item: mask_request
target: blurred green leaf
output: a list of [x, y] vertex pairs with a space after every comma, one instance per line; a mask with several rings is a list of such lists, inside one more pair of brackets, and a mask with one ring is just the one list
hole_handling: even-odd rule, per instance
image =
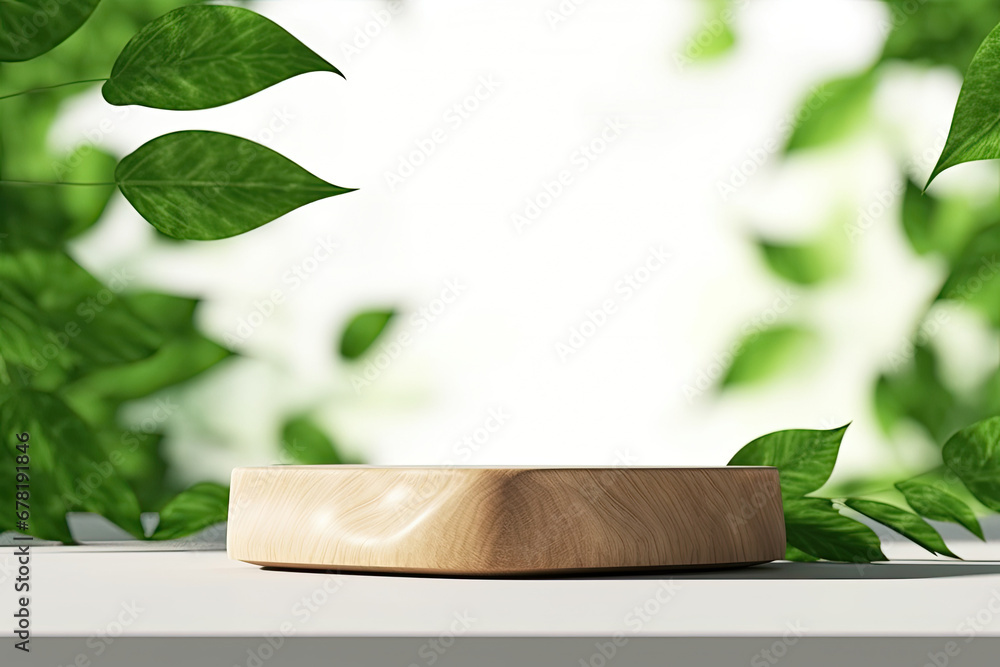
[[1000, 7], [992, 0], [952, 0], [945, 2], [923, 2], [915, 3], [911, 0], [884, 0], [890, 11], [889, 16], [881, 20], [880, 29], [883, 33], [889, 32], [880, 61], [900, 59], [927, 65], [946, 65], [961, 71], [968, 65], [984, 35], [984, 27], [996, 25], [1000, 20]]
[[833, 506], [830, 500], [815, 498], [797, 498], [783, 501], [785, 517], [787, 544], [813, 557], [842, 562], [866, 562], [887, 560], [881, 550], [879, 537], [867, 525], [840, 514]]
[[875, 407], [879, 422], [886, 434], [890, 433], [902, 418], [909, 418], [924, 427], [935, 442], [941, 442], [966, 416], [957, 398], [941, 379], [937, 355], [933, 348], [926, 344], [918, 344], [911, 349], [903, 349], [890, 359], [894, 367], [892, 371], [879, 377], [875, 387]]
[[283, 427], [281, 437], [282, 450], [290, 459], [298, 463], [311, 465], [338, 464], [346, 462], [339, 454], [335, 445], [326, 433], [321, 429], [308, 416], [298, 416], [287, 421]]
[[985, 540], [981, 526], [974, 513], [965, 502], [945, 489], [930, 482], [913, 479], [896, 483], [896, 487], [904, 496], [911, 508], [925, 518], [938, 521], [955, 523], [964, 527], [981, 539]]
[[30, 535], [72, 543], [65, 521], [66, 511], [86, 511], [99, 513], [137, 537], [143, 537], [137, 498], [132, 490], [117, 473], [113, 457], [106, 457], [97, 444], [92, 433], [79, 417], [54, 395], [23, 389], [7, 389], [0, 390], [0, 428], [4, 434], [4, 445], [0, 452], [0, 458], [5, 470], [13, 471], [18, 452], [15, 448], [17, 441], [11, 434], [26, 432], [30, 434], [28, 453], [30, 457], [31, 502]]
[[933, 197], [922, 192], [921, 188], [908, 179], [903, 199], [901, 215], [904, 230], [911, 245], [917, 253], [922, 255], [938, 249], [934, 225], [937, 200]]
[[993, 224], [974, 235], [955, 261], [948, 277], [937, 298], [956, 301], [980, 311], [995, 327], [1000, 328], [1000, 224]]
[[241, 99], [297, 75], [315, 71], [340, 72], [278, 25], [257, 13], [240, 7], [209, 5], [178, 8], [147, 25], [130, 40], [115, 63], [111, 75], [101, 91], [110, 104], [123, 105], [133, 104], [162, 109], [190, 110], [215, 107]]
[[4, 0], [0, 5], [0, 61], [25, 61], [36, 57], [50, 50], [61, 43], [83, 24], [98, 4], [98, 0]]
[[109, 153], [88, 145], [77, 148], [64, 158], [57, 169], [57, 177], [65, 181], [109, 184], [86, 187], [64, 187], [51, 194], [60, 198], [71, 222], [66, 232], [68, 236], [72, 237], [90, 228], [100, 217], [115, 190], [114, 185], [109, 182], [118, 160]]
[[194, 485], [171, 499], [159, 512], [159, 524], [150, 539], [156, 540], [177, 539], [194, 533], [226, 520], [228, 515], [229, 488], [215, 483], [203, 482]]
[[698, 28], [688, 40], [683, 55], [684, 59], [691, 61], [707, 61], [721, 56], [730, 51], [735, 43], [735, 35], [732, 28], [732, 21], [735, 9], [734, 3], [730, 0], [704, 0], [703, 4], [707, 10], [704, 19], [698, 23]]
[[1000, 157], [1000, 91], [995, 84], [1000, 75], [1000, 28], [994, 28], [979, 47], [966, 72], [945, 146], [927, 182], [925, 188], [944, 170], [961, 163]]
[[816, 285], [841, 275], [845, 268], [847, 259], [844, 245], [839, 242], [842, 237], [822, 238], [812, 242], [796, 244], [783, 244], [771, 242], [761, 239], [757, 244], [769, 269], [781, 278], [800, 285]]
[[394, 310], [389, 309], [385, 310], [376, 309], [360, 312], [353, 316], [345, 327], [341, 335], [339, 346], [340, 355], [346, 360], [354, 360], [360, 357], [375, 343], [395, 314]]
[[874, 89], [876, 77], [874, 68], [858, 74], [831, 80], [811, 90], [797, 112], [792, 125], [792, 132], [785, 146], [785, 153], [826, 145], [843, 139], [862, 125], [869, 115], [870, 100]]
[[933, 554], [937, 553], [954, 558], [959, 558], [948, 549], [940, 535], [932, 526], [915, 514], [900, 508], [885, 503], [861, 499], [851, 498], [845, 500], [846, 506], [889, 528], [928, 550]]
[[352, 191], [325, 182], [274, 151], [254, 142], [230, 135], [204, 131], [180, 131], [155, 138], [121, 160], [116, 170], [115, 179], [123, 194], [142, 216], [160, 231], [175, 238], [205, 240], [226, 238], [247, 232], [310, 202]]
[[773, 466], [779, 468], [782, 499], [793, 499], [819, 489], [829, 478], [834, 468], [843, 436], [847, 429], [847, 425], [836, 429], [826, 430], [797, 429], [778, 431], [758, 438], [746, 445], [729, 461], [728, 465], [755, 466]]
[[977, 422], [960, 430], [951, 437], [944, 446], [942, 453], [946, 466], [954, 472], [976, 499], [991, 510], [1000, 512], [1000, 416]]
[[818, 339], [813, 331], [798, 325], [778, 325], [750, 334], [742, 340], [722, 381], [722, 387], [729, 387], [757, 383], [771, 378], [808, 359], [816, 344]]

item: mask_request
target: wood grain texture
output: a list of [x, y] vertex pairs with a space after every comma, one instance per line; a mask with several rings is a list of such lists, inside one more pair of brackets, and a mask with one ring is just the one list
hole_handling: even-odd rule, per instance
[[330, 570], [487, 576], [529, 575], [630, 570], [676, 569], [751, 564], [784, 558], [785, 534], [777, 468], [760, 467], [690, 468], [512, 468], [324, 466], [277, 466], [237, 469], [233, 471], [227, 540], [230, 558], [260, 565]]

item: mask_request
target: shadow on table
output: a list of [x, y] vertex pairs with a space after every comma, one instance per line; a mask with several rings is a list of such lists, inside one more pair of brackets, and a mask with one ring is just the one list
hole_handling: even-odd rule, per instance
[[804, 563], [780, 561], [745, 567], [689, 570], [663, 570], [635, 571], [610, 574], [581, 573], [497, 576], [492, 578], [466, 575], [447, 575], [425, 573], [365, 572], [338, 572], [334, 570], [312, 570], [267, 566], [263, 570], [324, 574], [338, 573], [347, 575], [377, 577], [404, 577], [460, 579], [534, 580], [541, 579], [602, 580], [640, 579], [711, 580], [853, 580], [920, 579], [990, 575], [1000, 574], [1000, 563], [928, 561], [924, 562], [836, 563]]

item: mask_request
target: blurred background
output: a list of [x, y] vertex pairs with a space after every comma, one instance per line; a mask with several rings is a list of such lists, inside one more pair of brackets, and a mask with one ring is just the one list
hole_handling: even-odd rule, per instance
[[[159, 234], [109, 188], [4, 188], [0, 272], [47, 304], [60, 293], [70, 305], [110, 289], [110, 305], [92, 317], [97, 348], [130, 355], [120, 367], [46, 364], [26, 383], [59, 392], [108, 448], [135, 440], [121, 468], [147, 510], [199, 479], [226, 482], [234, 466], [347, 460], [383, 464], [723, 465], [745, 442], [775, 429], [836, 427], [851, 422], [832, 485], [867, 488], [939, 465], [939, 446], [954, 429], [1000, 410], [1000, 283], [986, 253], [1000, 215], [1000, 175], [991, 161], [955, 166], [920, 192], [944, 144], [964, 70], [979, 44], [1000, 19], [1000, 7], [985, 0], [921, 1], [521, 0], [485, 4], [448, 0], [246, 2], [288, 30], [346, 74], [308, 73], [223, 108], [183, 113], [107, 105], [95, 84], [11, 98], [1, 105], [3, 177], [106, 182], [116, 160], [158, 134], [181, 129], [223, 130], [270, 146], [326, 180], [360, 191], [308, 205], [244, 236], [213, 242], [176, 242]], [[2, 65], [3, 92], [107, 74], [121, 47], [138, 28], [180, 2], [103, 0], [87, 24], [64, 44], [32, 62]], [[122, 304], [146, 318], [142, 332], [115, 309]], [[988, 278], [972, 290], [961, 277], [986, 267]]]

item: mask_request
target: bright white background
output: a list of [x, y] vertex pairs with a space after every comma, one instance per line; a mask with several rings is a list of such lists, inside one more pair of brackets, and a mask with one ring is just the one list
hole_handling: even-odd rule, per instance
[[[252, 4], [341, 69], [347, 81], [324, 72], [304, 75], [234, 104], [200, 113], [110, 108], [94, 89], [68, 104], [51, 140], [64, 148], [90, 140], [121, 156], [158, 134], [179, 129], [211, 129], [245, 136], [276, 149], [328, 181], [360, 191], [309, 205], [240, 238], [202, 244], [165, 242], [119, 197], [99, 227], [75, 247], [79, 260], [102, 276], [122, 266], [136, 274], [135, 284], [203, 298], [199, 325], [218, 340], [238, 333], [241, 322], [264, 320], [236, 345], [245, 357], [226, 363], [185, 391], [184, 408], [170, 419], [171, 457], [189, 479], [226, 479], [232, 467], [276, 461], [279, 424], [291, 411], [312, 410], [344, 447], [375, 463], [722, 465], [748, 439], [784, 427], [830, 427], [854, 420], [842, 452], [842, 473], [891, 460], [871, 413], [872, 378], [903, 347], [944, 269], [907, 251], [895, 213], [895, 200], [853, 246], [847, 276], [808, 297], [770, 276], [750, 242], [752, 232], [794, 241], [823, 231], [846, 199], [848, 224], [898, 178], [891, 152], [932, 155], [917, 171], [928, 173], [947, 128], [961, 79], [953, 71], [893, 70], [879, 83], [877, 117], [855, 143], [787, 161], [771, 154], [725, 201], [718, 188], [752, 154], [787, 137], [787, 119], [811, 86], [874, 61], [884, 39], [884, 6], [877, 2], [768, 0], [739, 6], [736, 49], [718, 61], [685, 65], [677, 59], [689, 39], [706, 29], [703, 4], [678, 0], [588, 0], [565, 20], [550, 24], [557, 1], [408, 0], [398, 13], [378, 0], [284, 1]], [[715, 373], [745, 323], [771, 316], [782, 299], [792, 305], [782, 317], [818, 328], [822, 346], [812, 362], [759, 389], [689, 395], [699, 379]], [[338, 332], [354, 311], [377, 305], [401, 311], [383, 341], [411, 340], [360, 392], [351, 384], [367, 363], [345, 364], [334, 353]], [[951, 375], [971, 382], [997, 342], [955, 317], [938, 339]], [[608, 298], [617, 308], [578, 351], [563, 359], [556, 349]], [[996, 191], [996, 174], [985, 164], [942, 175], [938, 187]], [[512, 220], [565, 169], [572, 180], [530, 224], [519, 231]], [[672, 255], [628, 300], [614, 286], [648, 260], [651, 247]], [[464, 288], [426, 327], [412, 318], [438, 298], [449, 280]], [[486, 425], [491, 411], [502, 410], [507, 421], [474, 450], [455, 445]], [[624, 126], [598, 157], [580, 157], [610, 120]], [[387, 182], [403, 161], [421, 162], [400, 184]], [[332, 257], [313, 263], [312, 256], [327, 238], [338, 246]], [[429, 156], [415, 155], [419, 145], [442, 138]], [[281, 300], [266, 319], [253, 314], [268, 310], [276, 289]], [[455, 104], [475, 108], [458, 117]]]

